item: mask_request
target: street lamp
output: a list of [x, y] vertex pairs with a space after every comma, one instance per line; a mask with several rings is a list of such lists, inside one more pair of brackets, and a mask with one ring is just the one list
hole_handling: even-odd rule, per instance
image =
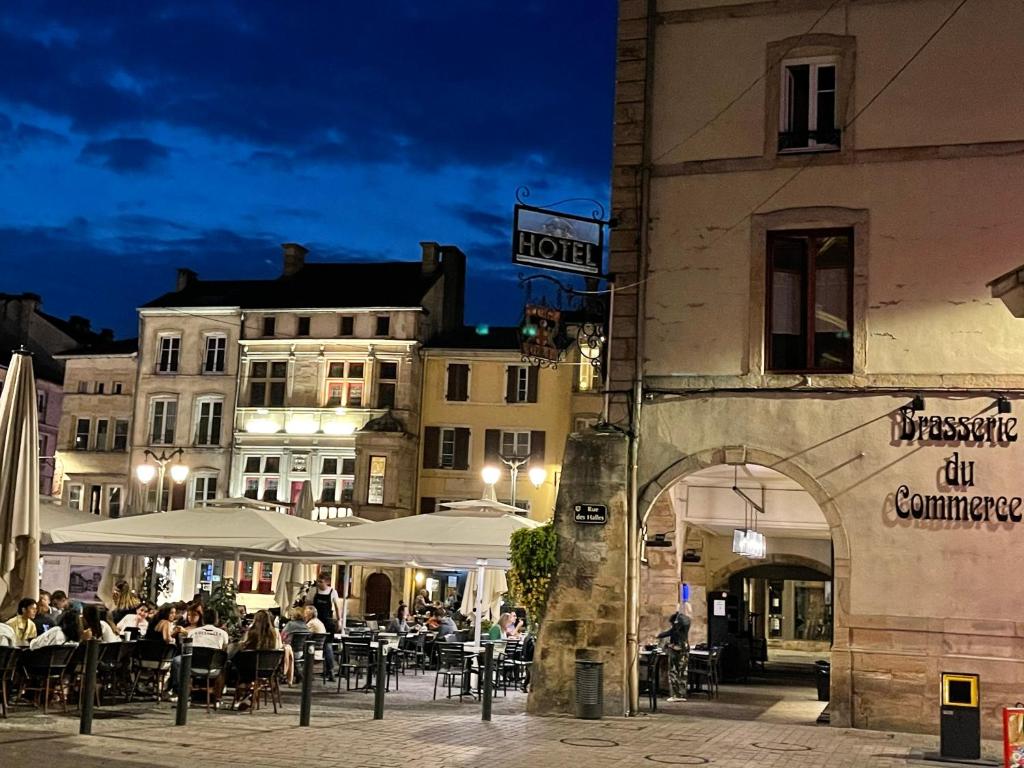
[[[520, 468], [527, 464], [530, 460], [531, 456], [521, 457], [516, 456], [508, 457], [499, 454], [498, 459], [509, 468], [511, 481], [511, 506], [516, 506], [516, 500], [517, 482]], [[484, 467], [481, 473], [482, 479], [487, 485], [492, 486], [501, 478], [502, 471], [500, 467], [493, 465], [489, 465]], [[536, 489], [546, 480], [546, 472], [541, 466], [530, 467], [527, 474], [531, 483]]]
[[[136, 475], [140, 482], [147, 486], [156, 476], [157, 480], [156, 511], [161, 513], [162, 499], [166, 469], [169, 464], [172, 482], [179, 484], [185, 481], [189, 473], [189, 468], [179, 461], [185, 452], [180, 447], [168, 454], [164, 450], [158, 455], [148, 449], [143, 452], [147, 462], [136, 466]], [[155, 465], [150, 463], [151, 458]]]

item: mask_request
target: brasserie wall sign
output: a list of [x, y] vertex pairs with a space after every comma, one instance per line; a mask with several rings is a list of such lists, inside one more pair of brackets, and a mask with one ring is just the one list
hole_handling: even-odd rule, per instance
[[[974, 461], [961, 459], [960, 450], [955, 450], [942, 466], [942, 478], [950, 492], [931, 494], [916, 493], [906, 484], [900, 484], [895, 493], [896, 514], [903, 519], [979, 522], [1022, 523], [1022, 496], [993, 496], [974, 493], [976, 478]], [[1018, 419], [1011, 416], [918, 416], [911, 407], [900, 409], [897, 425], [899, 440], [911, 443], [970, 447], [993, 446], [1007, 447], [1018, 440]]]
[[513, 241], [513, 263], [559, 271], [594, 276], [602, 276], [603, 242], [604, 235], [603, 222], [590, 218], [520, 204], [516, 204], [514, 214]]

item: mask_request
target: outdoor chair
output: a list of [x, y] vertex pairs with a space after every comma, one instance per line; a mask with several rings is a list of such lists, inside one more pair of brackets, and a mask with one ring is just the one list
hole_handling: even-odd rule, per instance
[[339, 693], [341, 689], [341, 673], [344, 672], [346, 684], [346, 691], [353, 691], [350, 675], [355, 674], [355, 688], [358, 690], [360, 679], [365, 671], [368, 680], [371, 674], [370, 669], [372, 657], [369, 637], [365, 639], [359, 639], [347, 638], [343, 640], [342, 663], [339, 668], [337, 687]]
[[[122, 643], [118, 642], [100, 643], [97, 662], [96, 684], [92, 693], [96, 706], [102, 706], [101, 692], [107, 683], [108, 671], [116, 668], [123, 652]], [[77, 651], [68, 666], [68, 675], [78, 686], [78, 707], [82, 707], [82, 699], [86, 694], [84, 687], [84, 659], [87, 646], [83, 642], [79, 646], [81, 657]]]
[[130, 665], [135, 653], [136, 642], [130, 641], [102, 644], [97, 669], [97, 703], [102, 705], [102, 692], [109, 690], [115, 695], [119, 693], [127, 698], [128, 692], [128, 684], [131, 680], [131, 674]]
[[469, 658], [461, 644], [443, 644], [438, 647], [438, 665], [435, 676], [433, 699], [436, 700], [438, 682], [441, 681], [442, 685], [446, 685], [448, 692], [447, 697], [452, 699], [452, 691], [453, 683], [457, 682], [460, 702], [465, 695], [473, 696], [472, 691], [467, 692], [465, 683], [466, 677], [469, 673]]
[[507, 654], [508, 640], [495, 640], [490, 642], [494, 646], [493, 657], [493, 669], [492, 690], [496, 695], [500, 687], [503, 694], [507, 696], [508, 682], [508, 678], [503, 672], [503, 667]]
[[322, 633], [296, 632], [291, 634], [289, 641], [293, 651], [295, 670], [295, 678], [300, 681], [305, 671], [305, 646], [308, 641], [314, 641], [314, 671], [316, 662], [320, 660], [322, 682], [326, 685], [328, 672], [333, 676], [335, 670], [329, 670], [324, 657], [324, 645], [329, 635]]
[[651, 650], [641, 656], [642, 662], [642, 668], [645, 672], [644, 678], [640, 680], [640, 690], [644, 693], [645, 687], [648, 698], [649, 708], [652, 713], [657, 712], [657, 700], [660, 683], [660, 662], [663, 654], [655, 650]]
[[19, 657], [22, 652], [20, 648], [7, 646], [0, 646], [0, 714], [3, 718], [7, 717], [8, 688], [13, 679], [18, 662]]
[[[191, 678], [202, 680], [206, 698], [206, 709], [209, 713], [211, 703], [218, 704], [223, 690], [223, 676], [227, 663], [227, 653], [222, 650], [204, 647], [193, 648], [191, 668]], [[214, 693], [217, 697], [214, 702]]]
[[283, 662], [284, 650], [268, 650], [262, 651], [248, 650], [238, 652], [231, 661], [237, 675], [232, 704], [233, 709], [247, 696], [251, 697], [250, 714], [259, 708], [268, 693], [275, 715], [281, 702], [277, 673]]
[[409, 633], [400, 639], [399, 650], [402, 662], [403, 674], [407, 667], [411, 664], [414, 672], [425, 671], [426, 659], [425, 646], [426, 638], [423, 633]]
[[144, 676], [153, 688], [158, 700], [162, 694], [166, 677], [170, 669], [175, 650], [175, 646], [160, 640], [144, 640], [136, 643], [133, 661], [135, 671], [128, 698], [129, 702], [133, 701], [138, 690], [139, 684]]
[[55, 645], [21, 653], [19, 661], [24, 678], [20, 693], [36, 692], [42, 699], [43, 712], [47, 713], [51, 693], [56, 694], [63, 706], [63, 711], [67, 712], [67, 694], [64, 676], [72, 657], [76, 650], [77, 645]]
[[505, 686], [510, 679], [514, 688], [518, 688], [520, 682], [519, 675], [522, 670], [515, 662], [516, 657], [523, 642], [518, 639], [508, 639], [506, 643], [505, 651], [501, 658], [501, 662], [499, 666]]
[[691, 692], [695, 693], [699, 692], [706, 693], [708, 700], [712, 698], [714, 691], [714, 681], [712, 671], [712, 658], [716, 651], [710, 651], [708, 657], [690, 655], [688, 663], [688, 687]]

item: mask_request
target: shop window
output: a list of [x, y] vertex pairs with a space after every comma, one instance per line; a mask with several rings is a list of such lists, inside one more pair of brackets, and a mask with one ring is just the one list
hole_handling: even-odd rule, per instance
[[205, 373], [224, 373], [226, 364], [226, 351], [227, 341], [226, 336], [219, 334], [214, 335], [207, 335], [203, 371]]
[[516, 366], [506, 367], [506, 403], [536, 403], [538, 391], [538, 368], [531, 366]]
[[280, 478], [280, 456], [270, 456], [250, 455], [245, 457], [244, 463], [243, 486], [243, 495], [248, 498], [262, 500], [277, 501]]
[[157, 373], [177, 373], [179, 366], [179, 362], [181, 339], [180, 335], [163, 335], [159, 337], [159, 354], [157, 364]]
[[287, 361], [255, 361], [250, 364], [249, 395], [249, 405], [257, 407], [280, 407], [285, 405], [286, 395], [288, 366]]
[[398, 373], [398, 362], [379, 362], [377, 368], [377, 408], [387, 409], [395, 407]]
[[811, 372], [850, 373], [853, 365], [852, 318], [853, 234], [850, 229], [798, 232], [772, 232], [768, 234], [767, 338], [768, 370], [774, 372]]
[[837, 150], [841, 147], [841, 131], [837, 123], [837, 75], [838, 67], [836, 58], [803, 59], [783, 62], [781, 69], [782, 77], [778, 152]]
[[362, 407], [364, 386], [365, 362], [348, 362], [337, 361], [328, 363], [328, 372], [326, 384], [326, 407], [349, 407], [358, 408]]
[[450, 402], [467, 402], [469, 399], [469, 387], [470, 365], [463, 363], [450, 363], [447, 367], [447, 375], [446, 394], [445, 399]]
[[386, 457], [382, 456], [371, 456], [369, 464], [367, 499], [367, 504], [380, 505], [384, 503], [385, 480], [386, 466]]
[[153, 400], [151, 405], [150, 436], [150, 445], [170, 445], [174, 443], [175, 435], [177, 402], [173, 399], [159, 398]]

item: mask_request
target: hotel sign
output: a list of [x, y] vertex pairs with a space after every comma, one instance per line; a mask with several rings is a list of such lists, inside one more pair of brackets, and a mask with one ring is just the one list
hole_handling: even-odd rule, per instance
[[513, 234], [513, 263], [564, 272], [593, 276], [602, 276], [604, 224], [600, 220], [519, 204], [515, 206]]

